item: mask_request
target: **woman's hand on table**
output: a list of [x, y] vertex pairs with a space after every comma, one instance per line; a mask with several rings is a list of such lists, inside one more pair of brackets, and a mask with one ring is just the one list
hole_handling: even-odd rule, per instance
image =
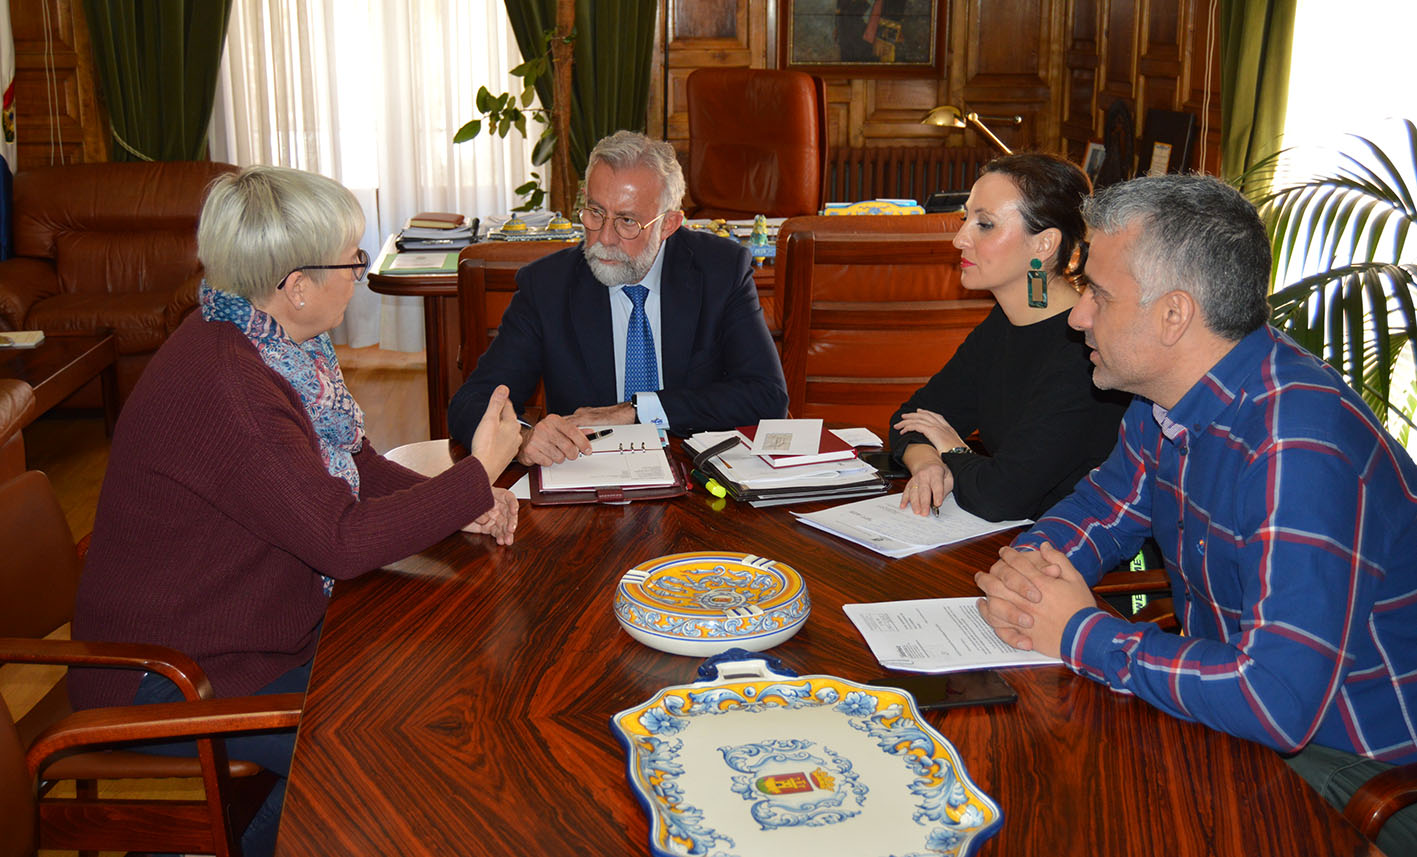
[[487, 408], [473, 435], [469, 452], [480, 461], [490, 481], [494, 482], [519, 451], [522, 437], [521, 424], [509, 399], [509, 391], [506, 385], [498, 385], [489, 399]]
[[910, 444], [901, 459], [912, 475], [905, 488], [901, 498], [900, 509], [908, 505], [916, 515], [926, 515], [942, 504], [953, 488], [953, 475], [940, 459], [939, 455], [933, 447], [925, 444]]
[[902, 433], [919, 433], [925, 436], [933, 446], [937, 452], [942, 453], [965, 445], [964, 441], [948, 422], [938, 413], [924, 409], [904, 415], [893, 427]]
[[493, 487], [492, 492], [494, 503], [490, 510], [463, 528], [464, 532], [493, 535], [498, 545], [512, 545], [518, 517], [518, 501], [510, 490]]

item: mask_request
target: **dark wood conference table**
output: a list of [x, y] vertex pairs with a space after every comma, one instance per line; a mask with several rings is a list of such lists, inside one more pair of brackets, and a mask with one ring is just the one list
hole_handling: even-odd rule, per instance
[[[614, 590], [624, 570], [662, 554], [700, 550], [744, 551], [786, 562], [804, 574], [812, 602], [812, 615], [798, 635], [769, 652], [800, 673], [825, 673], [859, 681], [884, 673], [840, 608], [844, 603], [977, 594], [972, 578], [1014, 531], [901, 559], [889, 559], [796, 522], [781, 508], [758, 510], [696, 492], [672, 501], [613, 506], [533, 507], [523, 503], [515, 545], [500, 549], [484, 536], [454, 535], [424, 553], [335, 588], [313, 668], [277, 845], [278, 855], [648, 855], [648, 821], [626, 781], [626, 755], [609, 727], [612, 714], [646, 701], [664, 686], [692, 682], [700, 659], [664, 654], [635, 642], [620, 629], [611, 609]], [[1020, 699], [1013, 705], [929, 712], [926, 718], [957, 747], [972, 778], [1003, 810], [1004, 826], [980, 851], [984, 855], [1275, 855], [1379, 853], [1265, 747], [1178, 720], [1057, 666], [1005, 670]]]

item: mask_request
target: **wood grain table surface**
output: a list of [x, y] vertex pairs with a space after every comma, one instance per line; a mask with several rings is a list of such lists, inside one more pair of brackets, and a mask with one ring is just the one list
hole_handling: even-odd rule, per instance
[[[840, 608], [844, 603], [977, 594], [971, 575], [988, 564], [1013, 531], [901, 559], [888, 559], [798, 523], [783, 508], [759, 510], [695, 493], [677, 500], [617, 506], [522, 507], [515, 545], [500, 549], [485, 537], [458, 534], [394, 566], [336, 586], [314, 664], [278, 840], [278, 855], [648, 855], [649, 822], [627, 783], [625, 752], [609, 728], [612, 714], [644, 702], [665, 686], [693, 682], [699, 659], [658, 653], [620, 630], [612, 611], [613, 592], [624, 570], [655, 556], [693, 550], [739, 550], [786, 562], [803, 573], [812, 602], [812, 615], [799, 634], [770, 652], [800, 674], [823, 673], [860, 681], [884, 673]], [[1006, 670], [1020, 698], [1014, 705], [929, 712], [926, 718], [958, 748], [970, 776], [1004, 810], [1003, 828], [978, 852], [983, 855], [1322, 855], [1377, 854], [1270, 749], [1178, 720], [1057, 666]]]

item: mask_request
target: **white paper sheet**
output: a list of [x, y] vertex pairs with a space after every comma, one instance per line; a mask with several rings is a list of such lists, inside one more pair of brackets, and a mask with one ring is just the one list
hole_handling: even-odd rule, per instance
[[604, 487], [655, 487], [672, 485], [675, 480], [666, 455], [662, 448], [655, 447], [646, 451], [628, 452], [607, 452], [590, 454], [549, 466], [543, 466], [541, 470], [541, 488], [547, 491], [570, 490], [588, 490]]
[[937, 673], [1008, 666], [1061, 664], [1059, 659], [1014, 648], [1001, 640], [978, 613], [974, 596], [843, 605], [843, 610], [860, 632], [874, 655], [883, 666], [893, 669]]
[[797, 516], [799, 521], [893, 557], [900, 557], [1029, 523], [1025, 520], [990, 522], [969, 513], [960, 508], [951, 494], [941, 505], [938, 515], [917, 516], [909, 508], [899, 509], [901, 498], [899, 494], [876, 497]]
[[869, 429], [862, 427], [838, 429], [828, 430], [834, 435], [854, 447], [876, 447], [884, 445], [882, 439]]

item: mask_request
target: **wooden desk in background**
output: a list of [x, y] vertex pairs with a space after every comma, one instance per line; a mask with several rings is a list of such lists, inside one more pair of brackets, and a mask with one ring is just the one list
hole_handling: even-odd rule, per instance
[[[637, 643], [620, 630], [612, 610], [613, 592], [624, 569], [661, 554], [712, 549], [750, 552], [787, 562], [804, 575], [812, 602], [812, 615], [798, 635], [770, 652], [799, 673], [823, 673], [861, 680], [884, 672], [841, 610], [843, 603], [978, 594], [971, 573], [988, 565], [1011, 532], [894, 561], [794, 522], [787, 512], [713, 501], [697, 491], [679, 500], [615, 506], [522, 507], [516, 543], [503, 550], [483, 537], [455, 535], [422, 554], [335, 588], [317, 653], [296, 748], [277, 851], [278, 855], [641, 855], [649, 853], [647, 819], [626, 781], [626, 755], [608, 727], [612, 714], [643, 702], [664, 686], [692, 682], [699, 659], [664, 654]], [[1270, 855], [1378, 853], [1270, 750], [1184, 721], [1055, 666], [1005, 671], [1020, 699], [1010, 706], [934, 711], [925, 715], [959, 750], [971, 777], [1004, 809], [1003, 829], [980, 850], [983, 855]]]
[[[460, 340], [457, 294], [457, 277], [455, 273], [390, 275], [376, 273], [381, 262], [377, 259], [368, 277], [370, 290], [380, 294], [423, 298], [427, 371], [430, 439], [447, 438], [446, 411], [452, 395], [462, 383], [462, 371], [457, 365]], [[775, 270], [770, 266], [756, 269], [754, 275], [761, 298], [770, 298], [774, 290]], [[511, 300], [509, 292], [501, 307]]]

